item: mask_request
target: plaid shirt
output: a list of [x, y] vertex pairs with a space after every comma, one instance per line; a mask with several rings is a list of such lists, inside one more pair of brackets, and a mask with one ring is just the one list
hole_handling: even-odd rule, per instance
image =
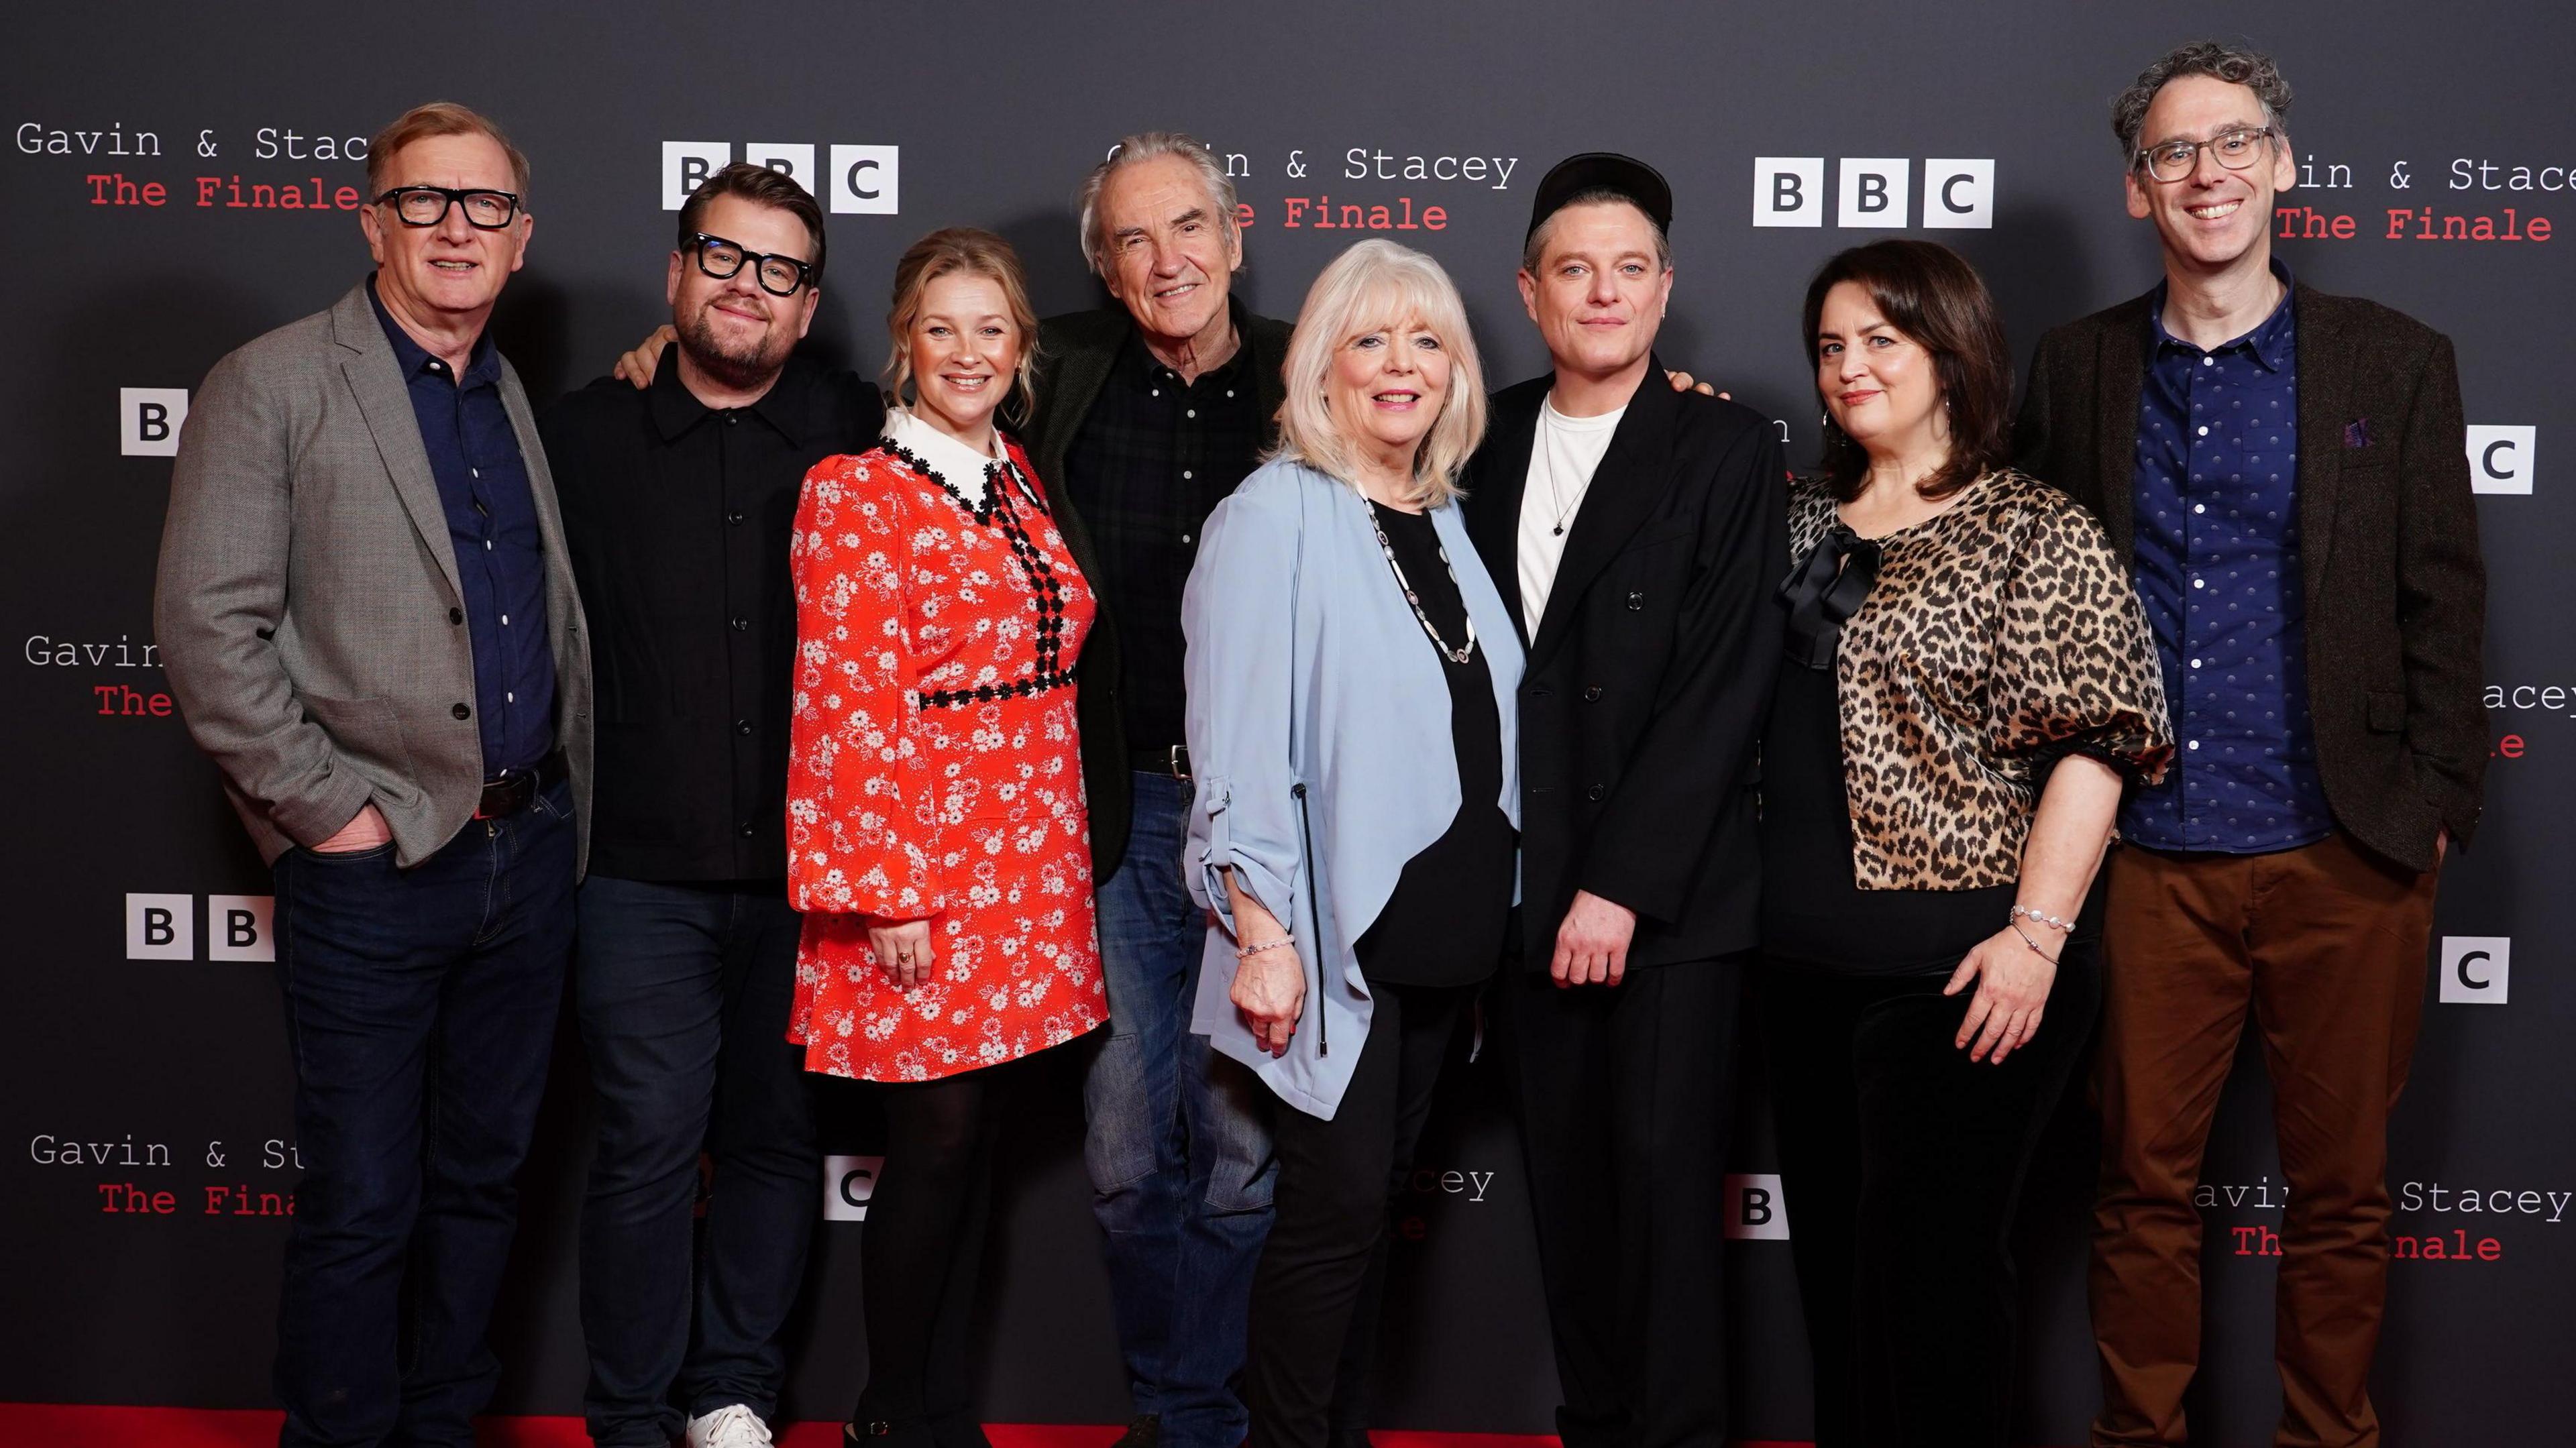
[[1186, 384], [1131, 333], [1065, 457], [1063, 487], [1090, 530], [1100, 557], [1094, 587], [1117, 622], [1123, 661], [1122, 716], [1130, 749], [1157, 754], [1184, 741], [1182, 593], [1206, 518], [1256, 466], [1266, 432], [1253, 379], [1279, 360], [1256, 357], [1253, 335], [1239, 302], [1230, 300], [1239, 347], [1223, 366]]

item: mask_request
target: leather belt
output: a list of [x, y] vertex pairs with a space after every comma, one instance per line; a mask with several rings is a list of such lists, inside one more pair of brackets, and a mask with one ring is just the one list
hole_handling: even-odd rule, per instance
[[1173, 779], [1187, 781], [1193, 776], [1187, 746], [1176, 744], [1155, 748], [1130, 748], [1129, 755], [1131, 769], [1138, 772], [1165, 775]]
[[505, 773], [501, 778], [484, 783], [474, 819], [507, 818], [530, 805], [546, 785], [565, 775], [566, 767], [563, 752], [559, 749], [550, 753], [532, 769]]

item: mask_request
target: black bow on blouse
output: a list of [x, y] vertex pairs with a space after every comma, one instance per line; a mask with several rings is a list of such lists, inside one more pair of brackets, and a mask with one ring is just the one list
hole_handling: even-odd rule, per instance
[[1837, 521], [1786, 578], [1778, 591], [1790, 609], [1783, 647], [1788, 658], [1813, 670], [1833, 668], [1842, 624], [1860, 609], [1873, 587], [1881, 556], [1880, 543], [1861, 537]]

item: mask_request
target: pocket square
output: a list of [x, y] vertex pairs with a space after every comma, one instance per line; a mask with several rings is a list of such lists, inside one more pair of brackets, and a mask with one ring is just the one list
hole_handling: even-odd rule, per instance
[[2367, 417], [2349, 422], [2344, 430], [2343, 440], [2345, 448], [2366, 448], [2371, 445]]

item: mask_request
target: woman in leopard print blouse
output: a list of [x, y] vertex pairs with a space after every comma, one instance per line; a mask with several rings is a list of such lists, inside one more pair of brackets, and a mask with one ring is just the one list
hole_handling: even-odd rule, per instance
[[2013, 1272], [2007, 1240], [2024, 1170], [2099, 1009], [2098, 909], [2088, 903], [2126, 774], [2160, 775], [2173, 747], [2156, 662], [2141, 608], [2094, 518], [2063, 495], [2006, 466], [2011, 366], [1990, 294], [1966, 262], [1942, 246], [1902, 239], [1844, 252], [1810, 286], [1803, 321], [1828, 422], [1823, 476], [1792, 484], [1784, 656], [1764, 746], [1765, 950], [1762, 990], [1786, 1195], [1799, 1219], [1793, 1247], [1814, 1355], [1819, 1445], [2004, 1444], [2011, 1419]]

